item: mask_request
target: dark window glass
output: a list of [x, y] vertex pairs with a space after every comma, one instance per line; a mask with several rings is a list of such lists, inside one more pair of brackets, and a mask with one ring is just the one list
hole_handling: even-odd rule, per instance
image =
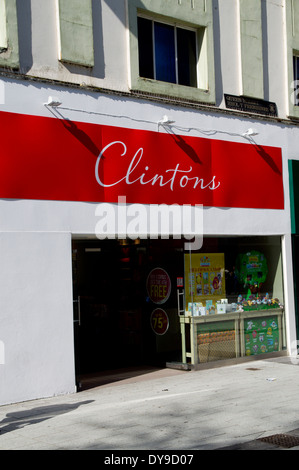
[[174, 27], [160, 23], [154, 23], [155, 60], [156, 74], [156, 79], [159, 80], [174, 83], [176, 83], [175, 52], [175, 46]]
[[194, 31], [177, 28], [177, 45], [178, 67], [178, 83], [183, 85], [195, 87], [197, 86], [196, 63], [196, 35]]
[[293, 103], [295, 106], [299, 106], [299, 62], [299, 57], [297, 56], [293, 56], [293, 70], [294, 86]]
[[138, 17], [138, 37], [139, 59], [139, 76], [147, 78], [154, 78], [153, 53], [153, 47], [152, 26], [152, 22], [153, 21]]
[[299, 80], [299, 57], [297, 56], [293, 56], [294, 73], [294, 80]]
[[140, 17], [138, 17], [139, 77], [154, 79], [170, 83], [176, 83], [187, 86], [197, 87], [197, 76], [196, 67], [197, 63], [196, 48], [196, 35], [195, 31], [188, 30], [181, 28], [176, 28], [173, 26]]

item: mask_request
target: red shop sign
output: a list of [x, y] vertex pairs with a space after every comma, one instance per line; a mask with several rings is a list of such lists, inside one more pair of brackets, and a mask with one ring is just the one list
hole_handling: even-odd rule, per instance
[[118, 202], [118, 196], [126, 196], [126, 203], [160, 204], [199, 204], [204, 206], [254, 208], [283, 209], [284, 203], [281, 148], [255, 145], [141, 130], [112, 127], [55, 118], [0, 112], [1, 140], [0, 181], [0, 198], [56, 200], [102, 202]]

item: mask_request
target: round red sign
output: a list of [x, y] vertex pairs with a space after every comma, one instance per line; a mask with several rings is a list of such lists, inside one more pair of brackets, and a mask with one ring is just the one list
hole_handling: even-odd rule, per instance
[[164, 335], [168, 329], [169, 325], [169, 321], [168, 316], [165, 311], [159, 308], [153, 311], [150, 318], [151, 326], [154, 332], [158, 335]]
[[147, 280], [147, 291], [150, 299], [153, 303], [158, 304], [162, 304], [166, 302], [170, 295], [171, 289], [171, 283], [170, 278], [167, 272], [161, 268], [154, 268], [149, 274]]

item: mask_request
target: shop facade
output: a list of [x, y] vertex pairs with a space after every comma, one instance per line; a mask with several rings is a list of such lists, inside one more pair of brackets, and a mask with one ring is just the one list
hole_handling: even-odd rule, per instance
[[[237, 117], [223, 110], [189, 109], [115, 95], [6, 78], [2, 81], [5, 98], [1, 106], [0, 121], [3, 132], [1, 168], [1, 294], [2, 314], [0, 339], [4, 350], [0, 372], [6, 385], [1, 391], [1, 404], [78, 391], [81, 374], [111, 368], [142, 364], [161, 365], [175, 363], [197, 368], [210, 362], [229, 360], [253, 360], [275, 354], [296, 354], [297, 345], [293, 274], [291, 217], [288, 161], [296, 156], [296, 140], [293, 125], [261, 118]], [[49, 96], [57, 96], [61, 104], [57, 108], [46, 104]], [[245, 132], [254, 127], [256, 131], [252, 137]], [[152, 219], [158, 206], [160, 219]], [[171, 123], [162, 120], [166, 114]]]

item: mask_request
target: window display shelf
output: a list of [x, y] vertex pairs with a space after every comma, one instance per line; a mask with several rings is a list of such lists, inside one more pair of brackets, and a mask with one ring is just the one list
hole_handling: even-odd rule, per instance
[[233, 358], [249, 356], [278, 351], [282, 350], [283, 326], [282, 318], [283, 312], [283, 308], [276, 308], [272, 309], [244, 311], [239, 311], [221, 314], [204, 315], [202, 316], [180, 315], [180, 322], [182, 342], [182, 361], [194, 365], [201, 363]]

